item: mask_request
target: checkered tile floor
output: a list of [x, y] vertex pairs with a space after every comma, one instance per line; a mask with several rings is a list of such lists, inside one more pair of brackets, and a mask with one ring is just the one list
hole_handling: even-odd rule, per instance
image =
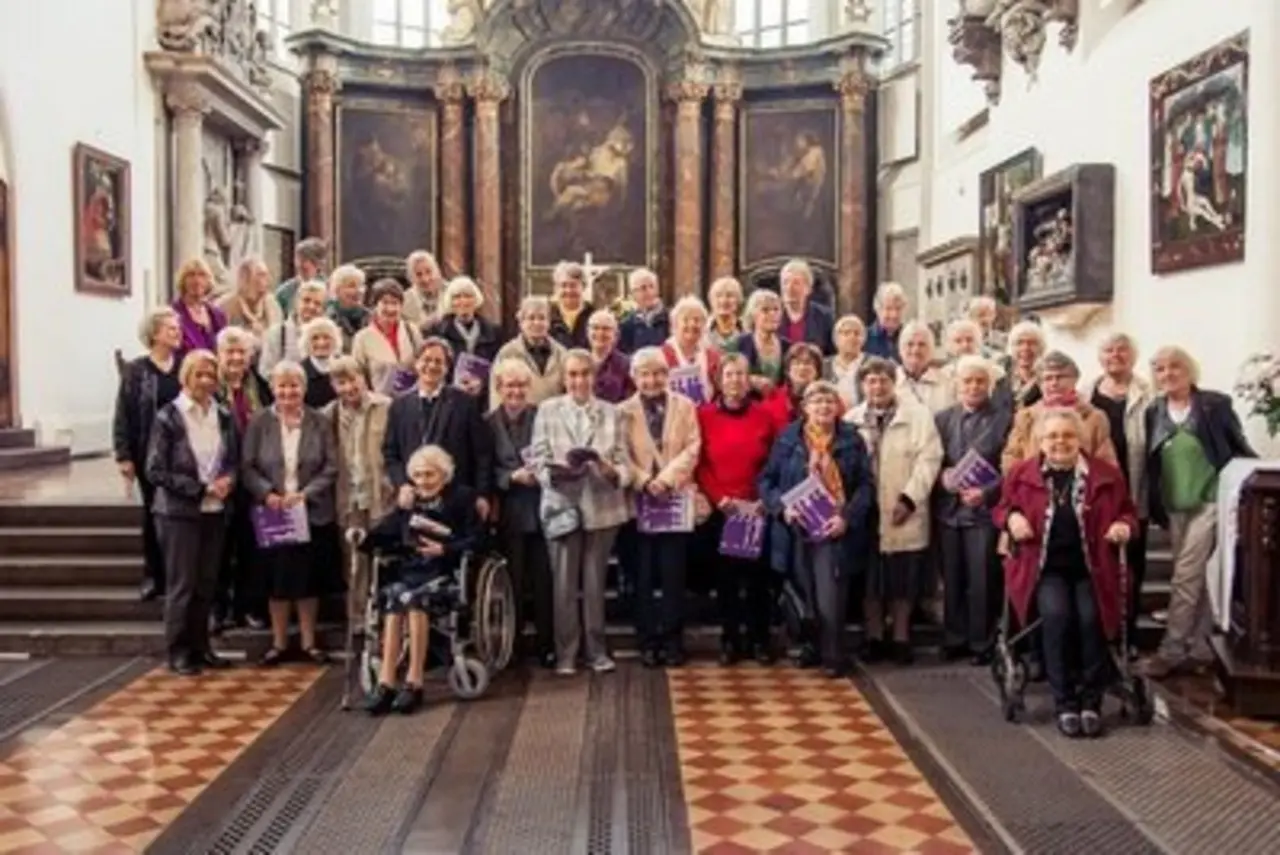
[[970, 840], [855, 687], [847, 681], [827, 679], [812, 671], [706, 666], [669, 671], [684, 788], [695, 851], [709, 855], [748, 853], [915, 853], [941, 855], [976, 851]]
[[253, 741], [303, 694], [322, 673], [318, 668], [261, 670], [236, 669], [191, 679], [175, 678], [162, 669], [151, 672], [57, 729], [35, 727], [23, 733], [15, 751], [0, 764], [0, 853], [138, 853]]

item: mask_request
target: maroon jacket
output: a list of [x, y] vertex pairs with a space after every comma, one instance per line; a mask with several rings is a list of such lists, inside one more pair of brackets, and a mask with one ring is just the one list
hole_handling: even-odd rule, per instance
[[[1120, 566], [1117, 548], [1105, 540], [1105, 533], [1115, 522], [1123, 522], [1135, 533], [1137, 529], [1136, 512], [1123, 476], [1117, 467], [1105, 461], [1082, 456], [1085, 483], [1083, 506], [1076, 509], [1080, 517], [1090, 575], [1104, 633], [1109, 640], [1116, 637], [1125, 610], [1120, 601]], [[1048, 531], [1049, 491], [1041, 472], [1042, 462], [1038, 457], [1017, 463], [1004, 478], [1000, 500], [993, 512], [993, 520], [999, 528], [1006, 529], [1009, 516], [1016, 510], [1028, 520], [1034, 535], [1031, 540], [1020, 544], [1004, 560], [1006, 594], [1020, 622], [1025, 626], [1039, 580], [1045, 540]]]

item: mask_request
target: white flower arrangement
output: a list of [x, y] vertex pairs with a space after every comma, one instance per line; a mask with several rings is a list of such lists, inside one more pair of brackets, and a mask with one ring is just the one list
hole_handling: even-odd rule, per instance
[[1273, 437], [1280, 433], [1280, 360], [1267, 351], [1250, 356], [1241, 367], [1234, 390], [1239, 398], [1250, 405], [1250, 414], [1264, 418], [1268, 434]]

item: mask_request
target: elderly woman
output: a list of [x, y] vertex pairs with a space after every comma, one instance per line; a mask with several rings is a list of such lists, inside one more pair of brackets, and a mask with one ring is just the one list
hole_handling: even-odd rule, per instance
[[1099, 346], [1099, 359], [1103, 374], [1092, 384], [1089, 402], [1106, 417], [1113, 446], [1137, 513], [1138, 523], [1126, 545], [1127, 561], [1132, 580], [1130, 591], [1136, 592], [1129, 604], [1130, 637], [1134, 637], [1141, 600], [1140, 594], [1146, 573], [1148, 517], [1146, 466], [1147, 459], [1145, 413], [1154, 398], [1154, 391], [1148, 382], [1136, 374], [1137, 348], [1133, 338], [1122, 332], [1108, 335]]
[[1041, 391], [1041, 399], [1034, 404], [1017, 409], [1013, 425], [1002, 456], [1002, 470], [1007, 473], [1020, 461], [1037, 457], [1040, 452], [1040, 438], [1035, 432], [1040, 413], [1047, 409], [1074, 409], [1080, 415], [1083, 427], [1079, 440], [1086, 455], [1116, 464], [1117, 460], [1106, 416], [1091, 404], [1079, 397], [1077, 390], [1080, 380], [1080, 371], [1076, 363], [1067, 355], [1059, 351], [1050, 351], [1039, 362], [1037, 385]]
[[702, 399], [694, 402], [701, 403], [710, 399], [713, 393], [712, 378], [717, 375], [720, 354], [707, 343], [705, 336], [708, 314], [706, 307], [698, 297], [688, 296], [678, 301], [671, 311], [672, 336], [660, 347], [670, 369], [685, 369], [696, 366], [696, 373], [701, 385]]
[[299, 347], [302, 358], [302, 364], [306, 377], [306, 391], [304, 402], [306, 406], [317, 409], [325, 407], [337, 397], [329, 378], [330, 364], [340, 353], [341, 332], [336, 323], [327, 317], [321, 317], [311, 321], [301, 330]]
[[432, 254], [424, 250], [415, 250], [406, 258], [405, 271], [409, 286], [407, 292], [402, 292], [403, 298], [402, 314], [405, 321], [420, 332], [435, 322], [438, 313], [439, 301], [444, 285], [444, 278], [437, 260]]
[[1005, 561], [1005, 585], [1012, 608], [1025, 626], [1033, 604], [1042, 621], [1041, 639], [1045, 672], [1054, 699], [1059, 730], [1068, 737], [1101, 735], [1100, 709], [1108, 674], [1106, 639], [1114, 638], [1123, 619], [1119, 599], [1119, 562], [1114, 544], [1124, 544], [1136, 524], [1132, 502], [1121, 472], [1111, 462], [1088, 456], [1081, 443], [1084, 426], [1078, 412], [1070, 408], [1051, 408], [1038, 412], [1040, 449], [1035, 457], [1021, 461], [1007, 475], [992, 519], [1016, 544]]
[[864, 349], [867, 354], [895, 361], [901, 359], [901, 352], [899, 339], [908, 305], [905, 290], [897, 282], [884, 282], [877, 290], [873, 300], [873, 308], [876, 318], [868, 330]]
[[[689, 530], [641, 532], [635, 583], [637, 598], [637, 629], [642, 662], [646, 667], [679, 666], [685, 662], [683, 638], [686, 562], [692, 528], [693, 475], [702, 444], [695, 405], [685, 396], [668, 392], [668, 366], [660, 348], [652, 347], [637, 351], [630, 362], [638, 393], [618, 407], [625, 431], [630, 480], [635, 496], [638, 527], [644, 525], [644, 505], [651, 500], [660, 502], [682, 494], [689, 509]], [[661, 589], [661, 605], [654, 596]]]
[[296, 608], [303, 652], [316, 665], [329, 661], [317, 638], [318, 599], [326, 585], [335, 578], [338, 546], [334, 490], [339, 465], [334, 433], [323, 415], [304, 406], [306, 375], [300, 364], [286, 360], [277, 364], [269, 376], [275, 404], [254, 417], [245, 434], [241, 477], [255, 504], [275, 512], [304, 506], [308, 530], [307, 542], [269, 546], [259, 543], [260, 578], [264, 583], [270, 614], [272, 644], [259, 663], [264, 666], [278, 665], [286, 655], [291, 604]]
[[[379, 591], [379, 608], [385, 619], [378, 684], [366, 701], [365, 710], [375, 717], [389, 713], [410, 714], [421, 708], [429, 642], [430, 583], [454, 572], [465, 554], [478, 546], [484, 536], [483, 523], [476, 511], [476, 496], [469, 488], [453, 483], [453, 462], [447, 451], [436, 445], [426, 445], [416, 450], [407, 463], [413, 490], [412, 500], [393, 510], [370, 531], [365, 547], [399, 551], [404, 556]], [[403, 684], [397, 688], [400, 661], [408, 628], [408, 660]]]
[[[482, 360], [492, 365], [502, 344], [501, 331], [497, 325], [477, 313], [484, 303], [484, 294], [472, 278], [464, 276], [452, 279], [446, 288], [440, 305], [443, 313], [438, 321], [429, 328], [428, 334], [442, 338], [450, 344], [456, 358], [465, 353]], [[470, 373], [454, 377], [459, 387], [472, 394], [481, 394], [488, 380], [487, 373], [483, 378]]]
[[634, 385], [631, 375], [630, 361], [625, 353], [617, 347], [619, 323], [611, 311], [603, 309], [594, 312], [588, 320], [588, 335], [591, 354], [596, 363], [595, 395], [602, 400], [615, 404], [620, 403], [634, 393]]
[[557, 673], [570, 676], [575, 672], [580, 643], [585, 633], [586, 663], [594, 672], [611, 672], [615, 666], [606, 646], [604, 602], [608, 559], [619, 528], [631, 516], [626, 490], [631, 480], [623, 426], [616, 407], [594, 398], [594, 363], [588, 351], [573, 349], [564, 356], [566, 394], [542, 402], [535, 417], [530, 462], [543, 489], [539, 517], [547, 539], [552, 569]]
[[[913, 608], [927, 581], [930, 530], [930, 498], [943, 460], [943, 449], [932, 413], [896, 384], [897, 366], [882, 358], [869, 358], [859, 370], [864, 400], [844, 417], [846, 422], [856, 427], [869, 450], [870, 466], [875, 478], [876, 533], [866, 579], [865, 613], [867, 638], [866, 658], [869, 662], [890, 657], [903, 665], [913, 661], [909, 622]], [[885, 644], [886, 616], [892, 620], [893, 645]]]
[[183, 392], [157, 413], [146, 459], [146, 479], [156, 487], [152, 508], [164, 557], [167, 586], [164, 620], [169, 669], [180, 675], [196, 675], [204, 668], [226, 668], [230, 662], [214, 654], [210, 645], [209, 627], [238, 459], [238, 442], [231, 414], [219, 406], [214, 396], [218, 381], [218, 360], [212, 352], [194, 349], [185, 358], [179, 371]]
[[814, 269], [803, 259], [792, 259], [784, 264], [779, 275], [780, 289], [783, 308], [783, 324], [780, 336], [791, 343], [806, 342], [815, 345], [827, 356], [833, 351], [832, 332], [833, 318], [830, 312], [812, 299], [815, 282]]
[[228, 325], [246, 329], [258, 339], [263, 339], [269, 329], [282, 321], [284, 317], [277, 302], [271, 293], [271, 274], [265, 263], [259, 258], [245, 258], [236, 268], [236, 288], [219, 299], [216, 304], [226, 318]]
[[528, 399], [534, 378], [527, 364], [516, 358], [497, 362], [493, 372], [501, 403], [487, 415], [486, 420], [493, 437], [495, 482], [499, 502], [498, 529], [501, 550], [507, 559], [517, 597], [517, 626], [523, 629], [526, 622], [524, 604], [531, 597], [535, 630], [535, 655], [545, 667], [555, 667], [555, 651], [553, 637], [553, 604], [550, 565], [539, 517], [541, 491], [534, 468], [529, 460], [536, 409]]
[[391, 279], [381, 279], [373, 286], [371, 294], [373, 313], [370, 323], [353, 338], [350, 354], [357, 360], [369, 381], [370, 388], [383, 394], [394, 395], [404, 390], [400, 386], [402, 378], [411, 371], [422, 337], [418, 325], [403, 318], [401, 313], [404, 302], [404, 293], [399, 283]]
[[[698, 408], [698, 423], [703, 442], [694, 480], [713, 512], [707, 524], [715, 544], [720, 544], [726, 519], [734, 515], [760, 516], [764, 513], [756, 482], [764, 468], [777, 432], [775, 421], [751, 393], [747, 360], [739, 354], [727, 354], [721, 359], [717, 399]], [[717, 600], [722, 626], [720, 661], [729, 666], [745, 655], [751, 654], [763, 665], [774, 661], [769, 642], [771, 603], [767, 563], [763, 553], [755, 558], [724, 555], [717, 550], [714, 560], [716, 564]]]
[[[774, 444], [767, 465], [758, 480], [758, 490], [771, 520], [770, 547], [772, 569], [795, 582], [815, 618], [816, 638], [805, 639], [799, 663], [806, 668], [820, 663], [832, 678], [847, 673], [849, 663], [844, 639], [850, 576], [865, 539], [865, 529], [873, 486], [867, 464], [867, 448], [855, 428], [840, 421], [841, 401], [834, 385], [818, 380], [805, 387], [800, 420], [785, 429]], [[783, 495], [811, 477], [816, 477], [838, 509], [815, 538], [802, 529], [796, 508], [784, 505]]]
[[981, 355], [989, 360], [994, 360], [1006, 350], [1007, 336], [995, 326], [999, 317], [998, 304], [992, 296], [981, 295], [972, 298], [967, 304], [964, 319], [978, 325], [978, 344]]
[[179, 367], [176, 354], [181, 345], [182, 335], [177, 313], [168, 306], [150, 310], [139, 326], [139, 339], [148, 352], [127, 363], [121, 374], [113, 418], [113, 451], [120, 474], [128, 486], [137, 481], [143, 508], [143, 535], [145, 575], [140, 588], [141, 600], [148, 601], [165, 592], [164, 566], [152, 510], [156, 490], [146, 476], [145, 463], [148, 443], [156, 413], [180, 394]]
[[[338, 524], [343, 529], [368, 529], [387, 514], [394, 504], [394, 491], [386, 473], [382, 451], [387, 429], [391, 401], [388, 397], [369, 391], [363, 373], [354, 358], [342, 355], [330, 363], [328, 378], [337, 398], [323, 413], [331, 422], [338, 450], [335, 506]], [[343, 538], [344, 568], [351, 568], [354, 559], [354, 576], [348, 579], [348, 619], [356, 629], [363, 626], [369, 582], [369, 563], [367, 558], [353, 555], [350, 542]]]
[[800, 402], [808, 385], [820, 379], [823, 359], [821, 352], [816, 346], [802, 342], [790, 347], [784, 357], [783, 368], [784, 380], [783, 384], [761, 399], [763, 407], [773, 418], [777, 431], [781, 432], [800, 412]]
[[750, 332], [744, 333], [733, 347], [733, 351], [742, 354], [748, 361], [753, 389], [765, 396], [783, 382], [783, 359], [791, 343], [779, 336], [782, 320], [782, 301], [774, 292], [764, 289], [756, 289], [748, 300], [745, 315]]
[[[499, 349], [496, 360], [517, 359], [528, 365], [534, 378], [529, 394], [530, 403], [536, 406], [548, 398], [562, 394], [564, 389], [563, 371], [564, 347], [549, 336], [551, 312], [550, 300], [542, 296], [528, 296], [522, 301], [517, 315], [519, 334]], [[491, 377], [490, 408], [499, 406], [500, 397]]]
[[177, 314], [181, 330], [181, 343], [176, 355], [179, 360], [188, 352], [196, 349], [215, 350], [217, 333], [228, 324], [226, 317], [210, 300], [213, 287], [213, 278], [209, 266], [201, 259], [193, 259], [183, 264], [176, 275], [175, 298], [171, 305]]
[[866, 357], [863, 350], [866, 337], [866, 329], [861, 319], [855, 315], [846, 315], [836, 321], [833, 332], [835, 353], [824, 360], [823, 379], [834, 384], [840, 392], [842, 400], [846, 409], [858, 404], [861, 396], [857, 373]]
[[706, 333], [709, 344], [722, 353], [733, 352], [740, 338], [747, 331], [740, 318], [744, 303], [743, 289], [741, 283], [734, 277], [721, 277], [713, 282], [708, 291], [707, 298], [711, 314]]
[[991, 399], [995, 367], [979, 355], [963, 355], [954, 363], [953, 370], [959, 402], [936, 415], [935, 423], [942, 442], [944, 470], [935, 494], [936, 553], [940, 558], [944, 589], [944, 657], [952, 661], [971, 655], [976, 664], [983, 664], [1002, 603], [1001, 577], [997, 560], [997, 533], [989, 515], [1000, 493], [1000, 478], [982, 479], [956, 470], [971, 455], [976, 455], [990, 467], [992, 473], [999, 473], [1000, 458], [1011, 423], [1011, 411]]
[[276, 288], [275, 297], [284, 317], [290, 317], [295, 311], [296, 294], [302, 283], [322, 279], [328, 262], [329, 250], [325, 241], [316, 237], [307, 237], [297, 244], [294, 253], [294, 262], [295, 276], [283, 282]]
[[329, 285], [331, 300], [327, 309], [328, 317], [337, 324], [342, 334], [342, 352], [349, 351], [355, 335], [367, 325], [371, 311], [363, 304], [366, 282], [366, 275], [357, 265], [345, 264], [334, 270], [329, 279]]
[[561, 261], [553, 271], [554, 295], [550, 304], [549, 335], [565, 348], [584, 348], [588, 347], [587, 332], [587, 321], [592, 311], [587, 294], [586, 275], [582, 265], [576, 262]]
[[317, 280], [302, 283], [297, 289], [293, 298], [295, 309], [290, 316], [270, 328], [263, 339], [259, 341], [260, 349], [258, 361], [258, 372], [264, 377], [269, 375], [276, 364], [284, 360], [298, 362], [302, 360], [301, 345], [301, 330], [309, 323], [324, 316], [327, 289], [324, 282]]
[[[967, 355], [980, 356], [990, 361], [994, 381], [1002, 386], [1005, 374], [1003, 369], [998, 365], [990, 351], [984, 344], [982, 329], [977, 322], [966, 318], [959, 318], [949, 323], [944, 332], [943, 339], [948, 360], [939, 370], [948, 384], [954, 386], [956, 379], [955, 374], [958, 361]], [[1005, 388], [1000, 397], [1007, 397], [1009, 391]]]
[[[256, 547], [250, 516], [250, 497], [238, 479], [231, 503], [231, 513], [213, 610], [213, 631], [244, 623], [254, 629], [265, 628], [265, 604], [259, 601], [252, 580]], [[218, 334], [219, 386], [217, 396], [219, 403], [231, 414], [238, 444], [242, 442], [249, 423], [256, 414], [273, 404], [268, 383], [254, 370], [250, 358], [256, 348], [255, 337], [242, 327], [229, 326]]]
[[935, 414], [951, 406], [955, 399], [954, 381], [945, 374], [935, 363], [935, 339], [932, 330], [923, 322], [913, 321], [902, 326], [899, 337], [900, 359], [897, 381], [900, 394], [925, 407], [931, 414]]
[[1037, 367], [1040, 359], [1048, 349], [1043, 331], [1038, 324], [1028, 321], [1023, 321], [1014, 326], [1008, 337], [1008, 349], [1005, 367], [1012, 407], [1015, 411], [1036, 404], [1042, 396]]
[[628, 291], [635, 307], [620, 324], [618, 348], [625, 354], [632, 354], [644, 347], [659, 346], [670, 336], [670, 320], [668, 312], [662, 302], [657, 275], [651, 269], [641, 267], [632, 271], [628, 278]]
[[1173, 573], [1166, 631], [1156, 656], [1145, 664], [1148, 675], [1160, 678], [1188, 668], [1197, 669], [1213, 661], [1208, 643], [1211, 623], [1209, 596], [1205, 580], [1206, 566], [1217, 545], [1217, 484], [1220, 471], [1233, 459], [1255, 457], [1228, 395], [1198, 387], [1199, 369], [1192, 357], [1180, 347], [1163, 347], [1152, 356], [1151, 371], [1159, 394], [1145, 414], [1147, 495], [1152, 520], [1170, 532], [1173, 550]]

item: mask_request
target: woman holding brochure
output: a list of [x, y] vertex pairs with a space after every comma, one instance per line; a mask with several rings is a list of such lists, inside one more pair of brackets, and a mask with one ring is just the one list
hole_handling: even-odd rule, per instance
[[847, 673], [849, 663], [843, 637], [848, 600], [849, 578], [854, 562], [864, 551], [866, 517], [872, 500], [872, 480], [868, 469], [866, 446], [855, 427], [839, 422], [842, 403], [835, 385], [818, 380], [807, 385], [801, 403], [801, 416], [776, 440], [765, 469], [758, 481], [759, 492], [772, 521], [770, 532], [770, 556], [773, 569], [795, 582], [815, 619], [815, 637], [805, 639], [799, 664], [807, 668], [821, 663], [828, 676], [837, 677]]
[[[339, 542], [337, 533], [335, 491], [338, 468], [336, 438], [331, 421], [319, 412], [304, 406], [305, 372], [297, 363], [286, 360], [277, 364], [269, 377], [275, 404], [254, 417], [245, 431], [242, 482], [254, 500], [261, 572], [266, 586], [273, 643], [259, 663], [264, 666], [278, 665], [287, 654], [290, 605], [296, 605], [302, 649], [308, 659], [320, 665], [329, 660], [317, 641], [318, 598], [324, 586], [339, 578], [337, 567]], [[265, 522], [281, 522], [286, 511], [291, 537], [267, 538]]]
[[[636, 352], [631, 359], [631, 370], [638, 392], [619, 406], [625, 433], [636, 511], [639, 554], [636, 569], [636, 620], [643, 666], [653, 668], [662, 664], [677, 667], [685, 662], [683, 638], [686, 562], [694, 520], [694, 491], [690, 488], [701, 445], [696, 409], [690, 399], [667, 390], [668, 368], [661, 349], [649, 346]], [[655, 595], [661, 589], [660, 605]]]
[[660, 348], [672, 373], [673, 386], [697, 404], [701, 404], [712, 397], [712, 380], [718, 373], [720, 354], [708, 341], [705, 333], [709, 315], [704, 303], [697, 296], [687, 296], [678, 301], [670, 312], [671, 337]]

